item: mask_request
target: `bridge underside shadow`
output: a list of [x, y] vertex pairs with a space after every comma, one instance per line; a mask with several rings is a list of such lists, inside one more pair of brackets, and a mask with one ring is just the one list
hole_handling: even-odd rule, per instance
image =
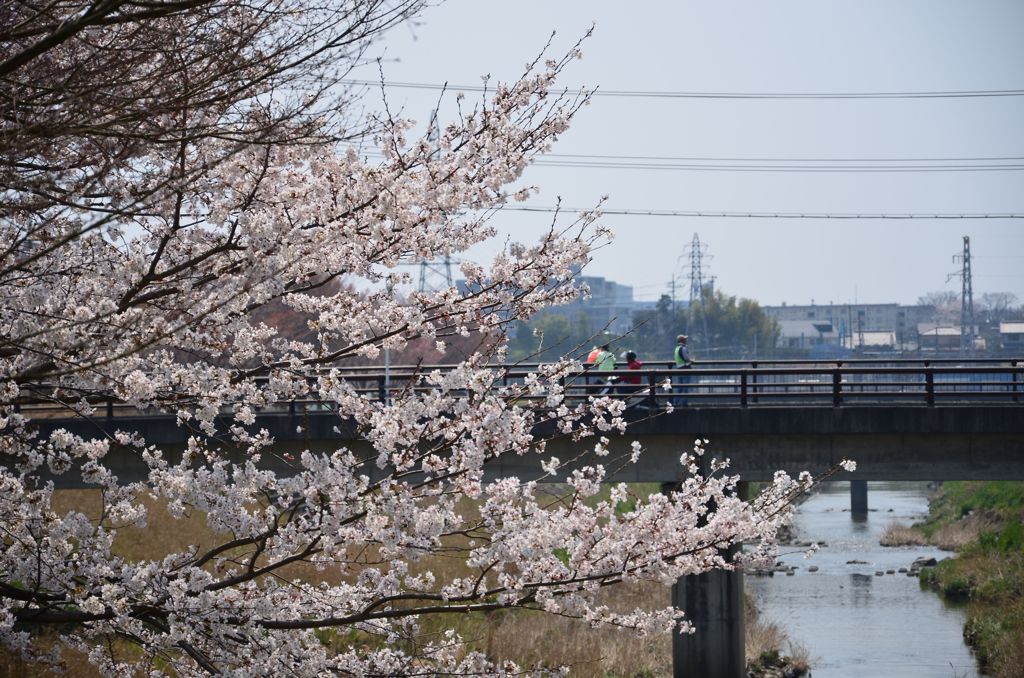
[[[843, 480], [987, 480], [1024, 479], [1024, 415], [1016, 408], [979, 407], [935, 408], [862, 408], [710, 409], [678, 410], [672, 414], [633, 423], [623, 437], [612, 440], [612, 453], [625, 451], [632, 440], [640, 440], [646, 449], [641, 462], [616, 472], [614, 480], [664, 482], [672, 473], [679, 474], [679, 453], [691, 449], [696, 438], [710, 440], [705, 449], [714, 457], [730, 459], [730, 468], [747, 480], [770, 480], [778, 469], [793, 474], [806, 470], [818, 475], [846, 459], [857, 461], [857, 472], [843, 474]], [[547, 447], [552, 454], [571, 451], [571, 444], [553, 440]]]
[[[577, 442], [555, 435], [554, 427], [538, 426], [536, 436], [550, 438], [545, 455], [505, 455], [487, 466], [488, 479], [512, 475], [527, 479], [544, 476], [539, 463], [554, 454], [565, 462], [604, 464], [614, 482], [671, 482], [679, 479], [679, 454], [692, 449], [695, 438], [708, 439], [707, 452], [717, 458], [729, 458], [731, 471], [748, 480], [769, 480], [776, 471], [821, 473], [846, 458], [857, 461], [857, 472], [843, 475], [843, 480], [987, 480], [1024, 479], [1024, 415], [1019, 408], [992, 406], [933, 407], [684, 408], [653, 416], [643, 410], [627, 411], [630, 426], [625, 434], [609, 434], [611, 455], [599, 458], [588, 451], [595, 438]], [[266, 429], [276, 441], [273, 455], [265, 455], [261, 465], [287, 475], [290, 465], [281, 457], [307, 450], [326, 453], [345, 446], [368, 461], [377, 455], [349, 424], [328, 411], [260, 414], [254, 426]], [[175, 424], [172, 417], [144, 416], [91, 420], [38, 420], [41, 434], [60, 427], [87, 438], [119, 430], [135, 431], [175, 460], [183, 449], [189, 432]], [[146, 470], [136, 452], [114, 448], [106, 459], [111, 470], [127, 481], [143, 479]], [[635, 439], [643, 444], [646, 451], [638, 463], [622, 463]], [[80, 486], [73, 472], [52, 479], [61, 487]], [[369, 476], [382, 474], [370, 461], [363, 466]]]

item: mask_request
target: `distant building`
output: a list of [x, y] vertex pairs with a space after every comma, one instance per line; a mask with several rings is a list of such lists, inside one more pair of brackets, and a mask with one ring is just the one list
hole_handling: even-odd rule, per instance
[[933, 323], [921, 323], [917, 327], [919, 346], [922, 351], [956, 351], [960, 349], [961, 335], [961, 328], [957, 326], [940, 326]]
[[778, 320], [779, 331], [777, 346], [781, 348], [798, 349], [808, 349], [815, 346], [824, 345], [839, 345], [839, 338], [831, 322], [825, 321], [801, 320]]
[[846, 338], [847, 342], [844, 346], [856, 350], [865, 350], [869, 351], [886, 350], [895, 350], [897, 347], [897, 341], [895, 332], [891, 330], [871, 330], [867, 331], [857, 332]]
[[[851, 348], [872, 346], [866, 334], [874, 332], [891, 332], [893, 340], [892, 347], [899, 349], [911, 349], [917, 346], [917, 327], [919, 323], [932, 321], [937, 310], [931, 305], [902, 305], [894, 303], [876, 304], [835, 304], [821, 305], [813, 304], [805, 305], [761, 306], [765, 313], [781, 323], [785, 321], [831, 322], [839, 345]], [[883, 337], [873, 336], [870, 341], [881, 341]]]
[[[576, 275], [575, 280], [577, 285], [585, 284], [589, 289], [589, 298], [581, 297], [567, 304], [542, 308], [533, 317], [540, 317], [551, 314], [563, 316], [575, 325], [583, 328], [585, 332], [595, 335], [605, 330], [615, 335], [627, 334], [632, 328], [632, 315], [634, 311], [655, 306], [655, 302], [641, 302], [633, 300], [633, 288], [598, 276], [588, 276]], [[456, 281], [457, 289], [463, 294], [471, 292], [464, 278]]]
[[999, 323], [1000, 344], [1001, 349], [1005, 351], [1014, 351], [1019, 352], [1024, 351], [1024, 322], [1003, 322]]
[[987, 344], [985, 338], [981, 336], [976, 326], [973, 338], [973, 345], [962, 346], [961, 342], [963, 341], [961, 326], [948, 324], [942, 325], [931, 323], [923, 323], [918, 326], [919, 343], [921, 352], [944, 352], [949, 353], [961, 351], [961, 348], [974, 352], [986, 350]]
[[640, 306], [633, 298], [633, 288], [598, 276], [577, 276], [577, 282], [589, 286], [590, 297], [586, 299], [580, 298], [568, 304], [542, 309], [537, 315], [555, 313], [564, 316], [574, 323], [586, 325], [591, 333], [597, 333], [606, 329], [613, 334], [618, 335], [624, 334], [632, 328], [632, 313]]
[[861, 350], [894, 350], [897, 346], [896, 333], [891, 330], [863, 330], [843, 337], [835, 331], [835, 327], [828, 321], [794, 320], [777, 320], [780, 332], [777, 347], [791, 349], [813, 349], [815, 353], [828, 354], [839, 354], [843, 351], [825, 349], [843, 349], [847, 352]]

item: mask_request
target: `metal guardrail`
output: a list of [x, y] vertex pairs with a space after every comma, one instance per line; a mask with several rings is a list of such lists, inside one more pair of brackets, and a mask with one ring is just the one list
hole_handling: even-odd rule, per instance
[[[649, 363], [641, 370], [616, 369], [608, 372], [586, 369], [564, 376], [562, 385], [570, 402], [602, 395], [626, 400], [629, 407], [661, 408], [670, 405], [693, 407], [767, 407], [818, 406], [822, 407], [889, 406], [1024, 405], [1024, 359], [998, 360], [976, 359], [972, 360], [721, 361], [702, 363], [688, 369], [674, 369], [667, 363]], [[427, 392], [433, 388], [422, 378], [430, 372], [452, 370], [452, 365], [423, 365], [415, 366], [360, 366], [340, 369], [338, 373], [359, 394], [371, 400], [387, 401], [406, 391]], [[526, 376], [536, 370], [537, 364], [493, 365], [495, 385], [510, 387], [523, 383]], [[65, 409], [41, 397], [24, 399], [18, 406], [31, 417], [53, 417]], [[330, 410], [330, 404], [310, 399], [277, 404], [262, 411], [292, 413]], [[94, 400], [95, 406], [104, 408], [106, 417], [140, 414], [136, 409], [113, 399]], [[522, 394], [515, 398], [521, 405], [542, 404], [546, 396]]]

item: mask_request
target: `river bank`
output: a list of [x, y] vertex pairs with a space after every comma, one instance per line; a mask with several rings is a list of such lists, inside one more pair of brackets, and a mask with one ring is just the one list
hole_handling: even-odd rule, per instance
[[[952, 482], [943, 484], [933, 495], [927, 519], [909, 527], [899, 526], [900, 534], [957, 550], [957, 557], [944, 559], [935, 567], [922, 570], [921, 584], [938, 592], [946, 600], [966, 602], [966, 616], [963, 635], [974, 651], [983, 670], [994, 678], [1015, 678], [1020, 676], [1024, 662], [1024, 489], [1024, 483], [1004, 481], [1000, 482]], [[890, 537], [894, 541], [899, 535], [894, 532]]]

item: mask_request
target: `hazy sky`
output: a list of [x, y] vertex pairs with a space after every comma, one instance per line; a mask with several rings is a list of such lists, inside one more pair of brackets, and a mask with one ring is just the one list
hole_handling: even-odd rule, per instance
[[[380, 48], [386, 52], [385, 75], [391, 81], [476, 86], [485, 72], [503, 81], [515, 78], [556, 30], [551, 53], [559, 56], [595, 23], [594, 35], [583, 45], [584, 59], [567, 70], [562, 84], [596, 86], [607, 92], [864, 93], [1024, 90], [1024, 2], [908, 0], [773, 2], [616, 2], [573, 0], [450, 0], [427, 11], [416, 29], [399, 28]], [[543, 189], [529, 204], [589, 207], [607, 193], [609, 210], [895, 214], [1024, 213], [1024, 170], [887, 172], [749, 171], [750, 165], [903, 166], [1024, 165], [1024, 96], [920, 98], [773, 99], [597, 96], [553, 151], [558, 155], [613, 156], [606, 158], [551, 158], [560, 161], [637, 163], [629, 157], [675, 158], [657, 164], [740, 164], [746, 171], [535, 166], [525, 178]], [[683, 276], [684, 250], [697, 232], [712, 258], [705, 262], [719, 290], [768, 303], [913, 302], [926, 291], [960, 289], [959, 279], [947, 282], [966, 234], [971, 240], [974, 293], [1010, 291], [1024, 302], [1024, 219], [898, 221], [627, 216], [608, 215], [604, 221], [618, 234], [614, 245], [599, 252], [586, 272], [633, 285], [636, 298], [653, 299], [666, 292], [672, 276]], [[551, 222], [549, 213], [504, 212], [493, 223], [520, 240], [531, 240]], [[394, 87], [387, 94], [408, 116], [426, 120], [438, 92]], [[680, 297], [687, 297], [687, 280], [678, 281]], [[680, 158], [718, 158], [723, 162]]]

